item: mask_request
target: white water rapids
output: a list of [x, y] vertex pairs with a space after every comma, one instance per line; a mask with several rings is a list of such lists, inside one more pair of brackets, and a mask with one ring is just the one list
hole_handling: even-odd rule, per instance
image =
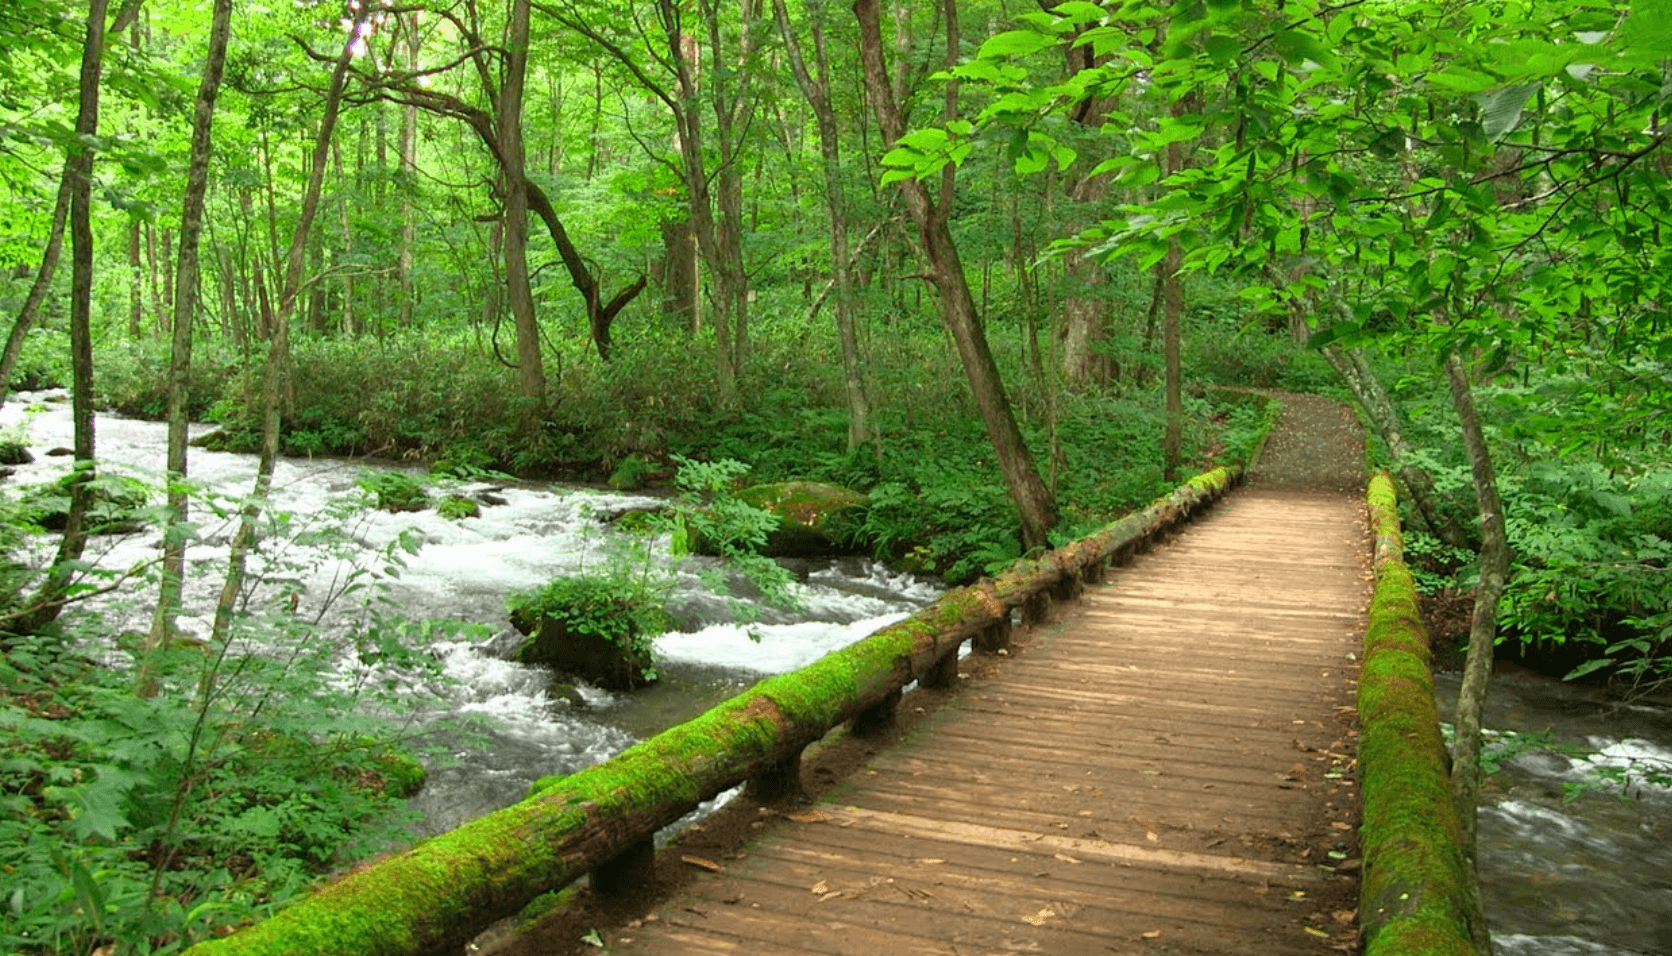
[[[358, 569], [382, 568], [384, 552], [404, 533], [419, 543], [397, 575], [382, 581], [388, 596], [407, 620], [461, 620], [487, 626], [499, 640], [437, 642], [432, 648], [450, 681], [416, 693], [434, 693], [437, 714], [488, 717], [487, 746], [458, 746], [453, 766], [432, 767], [429, 781], [414, 802], [430, 832], [443, 831], [517, 800], [538, 777], [574, 772], [611, 756], [641, 738], [693, 716], [763, 677], [794, 670], [905, 616], [938, 596], [938, 586], [859, 559], [800, 562], [799, 611], [758, 610], [758, 622], [748, 628], [729, 623], [737, 599], [717, 596], [684, 570], [671, 605], [686, 631], [665, 634], [655, 641], [663, 682], [627, 696], [581, 687], [584, 706], [552, 693], [553, 673], [501, 659], [493, 650], [509, 643], [506, 596], [604, 561], [609, 528], [598, 517], [659, 504], [658, 499], [526, 483], [454, 483], [444, 491], [472, 496], [491, 489], [505, 503], [482, 507], [480, 517], [449, 521], [431, 510], [399, 514], [340, 506], [368, 468], [402, 470], [422, 479], [421, 469], [365, 461], [281, 459], [276, 468], [269, 508], [288, 516], [293, 539], [280, 559], [252, 562], [253, 573], [298, 580], [305, 590], [293, 612], [328, 629], [355, 610], [348, 598], [321, 612], [322, 599]], [[65, 475], [71, 458], [45, 452], [72, 444], [69, 406], [60, 396], [16, 395], [0, 412], [0, 428], [21, 432], [36, 459], [9, 479], [12, 492]], [[183, 632], [207, 636], [235, 527], [194, 505], [199, 538], [190, 548]], [[165, 464], [166, 428], [158, 423], [99, 416], [96, 450], [102, 473], [132, 475], [157, 488]], [[191, 449], [188, 468], [191, 482], [236, 500], [250, 492], [256, 465], [255, 456]], [[129, 568], [156, 557], [160, 533], [151, 527], [136, 534], [94, 537], [85, 559], [110, 569]], [[156, 589], [136, 578], [96, 603], [111, 630], [146, 628]], [[338, 526], [352, 543], [335, 549], [295, 542], [294, 534]], [[254, 604], [278, 594], [276, 579], [257, 589]]]

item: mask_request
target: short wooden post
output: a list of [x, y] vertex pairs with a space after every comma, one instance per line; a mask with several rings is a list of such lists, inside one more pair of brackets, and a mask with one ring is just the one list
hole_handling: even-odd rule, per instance
[[958, 659], [960, 643], [949, 650], [919, 678], [919, 685], [928, 688], [943, 688], [952, 686], [956, 683], [958, 672]]
[[653, 838], [647, 838], [630, 846], [615, 858], [600, 865], [591, 872], [591, 885], [594, 891], [602, 895], [619, 897], [641, 893], [654, 882], [654, 870], [655, 848]]
[[901, 690], [894, 690], [882, 701], [862, 711], [852, 719], [851, 730], [854, 735], [863, 737], [885, 735], [894, 729], [897, 711], [902, 695]]
[[1079, 576], [1072, 574], [1066, 574], [1052, 590], [1052, 596], [1055, 600], [1065, 602], [1078, 599], [1084, 589]]
[[794, 754], [776, 763], [765, 771], [749, 780], [747, 784], [747, 795], [758, 802], [766, 804], [793, 802], [801, 799], [806, 795], [801, 783], [802, 751], [797, 750]]
[[995, 654], [1001, 650], [1007, 650], [1011, 644], [1011, 623], [1009, 617], [1007, 615], [982, 631], [975, 640], [975, 649], [979, 652], [989, 654]]
[[1050, 607], [1051, 599], [1048, 593], [1041, 591], [1028, 598], [1022, 605], [1022, 622], [1024, 626], [1029, 627], [1037, 626], [1045, 621]]

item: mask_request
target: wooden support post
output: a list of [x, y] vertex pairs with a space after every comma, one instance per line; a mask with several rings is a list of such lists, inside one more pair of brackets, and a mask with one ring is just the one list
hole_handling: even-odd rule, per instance
[[1075, 600], [1079, 598], [1083, 590], [1082, 582], [1077, 575], [1070, 574], [1064, 576], [1051, 591], [1053, 600], [1064, 602]]
[[1107, 571], [1110, 563], [1108, 559], [1091, 562], [1081, 572], [1082, 581], [1084, 585], [1099, 585], [1105, 580]]
[[654, 882], [654, 870], [655, 848], [653, 838], [647, 838], [632, 845], [615, 858], [600, 865], [591, 872], [591, 885], [594, 891], [602, 895], [618, 897], [640, 894]]
[[1049, 594], [1041, 592], [1033, 595], [1023, 602], [1021, 606], [1022, 612], [1022, 624], [1027, 627], [1034, 627], [1043, 623], [1047, 617], [1051, 601]]
[[928, 688], [944, 688], [956, 685], [960, 644], [954, 646], [945, 654], [918, 679], [920, 686]]
[[802, 751], [798, 750], [794, 754], [775, 764], [771, 768], [749, 780], [747, 786], [747, 795], [762, 804], [785, 803], [799, 800], [806, 796], [801, 783]]
[[1009, 618], [1005, 617], [984, 630], [976, 637], [975, 648], [980, 653], [994, 654], [1001, 650], [1009, 649], [1011, 642], [1011, 624]]
[[851, 729], [853, 734], [860, 737], [879, 736], [891, 732], [895, 725], [897, 709], [902, 697], [901, 690], [895, 690], [879, 703], [862, 711], [852, 719]]

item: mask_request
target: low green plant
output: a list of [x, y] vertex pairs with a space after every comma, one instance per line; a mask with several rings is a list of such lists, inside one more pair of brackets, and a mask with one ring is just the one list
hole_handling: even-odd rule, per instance
[[466, 518], [478, 517], [480, 513], [480, 507], [476, 499], [463, 495], [451, 494], [443, 497], [436, 503], [435, 510], [440, 517], [450, 520], [462, 520]]
[[421, 481], [402, 472], [378, 469], [364, 469], [356, 479], [356, 485], [370, 496], [376, 509], [397, 513], [423, 510], [430, 505], [429, 495]]
[[621, 660], [633, 664], [647, 682], [659, 679], [654, 664], [653, 640], [670, 626], [671, 619], [664, 607], [674, 579], [668, 574], [634, 569], [622, 561], [582, 574], [556, 578], [537, 590], [515, 593], [507, 600], [512, 619], [535, 640], [544, 621], [555, 622], [567, 632], [600, 638], [614, 646]]

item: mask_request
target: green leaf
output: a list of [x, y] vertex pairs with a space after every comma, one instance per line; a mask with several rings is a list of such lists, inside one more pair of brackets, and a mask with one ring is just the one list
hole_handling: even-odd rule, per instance
[[1061, 41], [1057, 37], [1029, 30], [1013, 30], [996, 34], [983, 43], [977, 54], [977, 59], [982, 59], [1026, 56], [1058, 45]]
[[1438, 73], [1430, 74], [1427, 79], [1433, 84], [1453, 90], [1468, 93], [1477, 93], [1486, 91], [1501, 85], [1501, 81], [1492, 75], [1461, 67], [1454, 66]]
[[1476, 100], [1480, 104], [1483, 129], [1487, 138], [1496, 141], [1519, 125], [1526, 102], [1541, 88], [1542, 83], [1528, 83], [1491, 90], [1477, 95]]
[[1564, 675], [1564, 680], [1572, 680], [1589, 674], [1613, 664], [1615, 659], [1603, 657], [1591, 660], [1580, 665]]

